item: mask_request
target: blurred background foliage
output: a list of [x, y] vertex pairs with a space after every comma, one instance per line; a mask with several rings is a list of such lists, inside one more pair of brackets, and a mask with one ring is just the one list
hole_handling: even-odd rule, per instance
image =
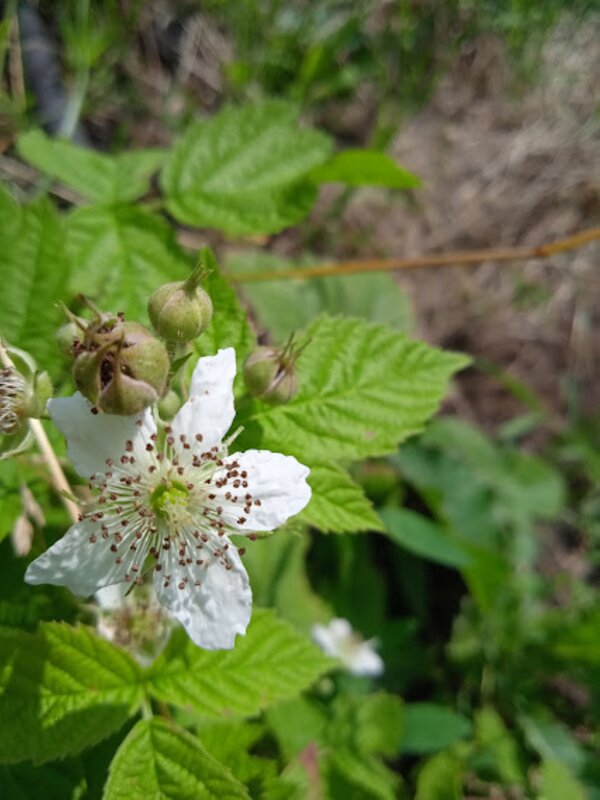
[[[597, 248], [558, 257], [551, 264], [485, 265], [469, 276], [457, 269], [407, 276], [378, 275], [246, 284], [239, 293], [262, 340], [280, 342], [323, 312], [363, 317], [474, 355], [439, 419], [390, 458], [364, 462], [353, 470], [382, 519], [382, 532], [327, 537], [302, 529], [255, 544], [246, 557], [256, 600], [305, 630], [334, 614], [346, 618], [367, 638], [376, 637], [387, 669], [379, 681], [337, 674], [310, 697], [288, 701], [238, 732], [253, 757], [291, 764], [317, 744], [331, 798], [415, 797], [419, 800], [600, 798], [600, 619], [597, 590], [600, 555], [599, 365]], [[347, 2], [325, 0], [209, 0], [205, 2], [42, 0], [32, 4], [5, 2], [1, 34], [5, 92], [1, 98], [0, 170], [21, 199], [32, 199], [49, 188], [49, 180], [19, 170], [13, 147], [17, 134], [37, 124], [104, 152], [166, 146], [200, 113], [210, 115], [227, 103], [277, 97], [297, 103], [304, 117], [333, 136], [337, 147], [360, 146], [388, 152], [423, 180], [423, 188], [406, 191], [325, 186], [307, 223], [271, 236], [227, 238], [210, 230], [201, 235], [218, 248], [230, 274], [331, 260], [543, 241], [599, 222], [600, 97], [597, 87], [599, 12], [597, 0], [450, 0]], [[69, 594], [51, 587], [26, 587], [9, 536], [24, 508], [18, 489], [25, 482], [44, 509], [47, 541], [59, 537], [65, 522], [35, 463], [3, 465], [0, 477], [3, 580], [0, 584], [0, 621], [5, 627], [32, 629], [40, 619], [74, 620], [78, 612]], [[59, 797], [84, 784], [88, 797], [99, 797], [110, 750], [102, 743], [78, 759], [42, 769]], [[56, 71], [56, 81], [41, 85], [28, 54], [27, 35], [41, 37]], [[19, 767], [4, 768], [10, 797], [36, 797], [35, 779]], [[215, 755], [234, 759], [224, 737], [213, 729]], [[178, 243], [193, 250], [200, 240], [182, 225]], [[41, 202], [28, 213], [43, 226], [52, 212]], [[60, 232], [45, 238], [50, 260], [60, 251]], [[181, 718], [182, 725], [201, 730], [209, 723]], [[21, 39], [9, 23], [17, 13]], [[288, 720], [299, 720], [296, 738]]]

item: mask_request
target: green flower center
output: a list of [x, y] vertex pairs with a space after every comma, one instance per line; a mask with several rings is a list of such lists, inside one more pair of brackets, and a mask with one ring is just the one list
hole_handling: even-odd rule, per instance
[[171, 480], [166, 483], [161, 484], [155, 488], [150, 497], [150, 505], [157, 516], [168, 519], [176, 511], [186, 507], [188, 503], [189, 491], [187, 487], [179, 481]]

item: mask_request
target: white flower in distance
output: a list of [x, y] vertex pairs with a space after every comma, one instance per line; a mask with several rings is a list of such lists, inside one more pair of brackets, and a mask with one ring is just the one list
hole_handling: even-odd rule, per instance
[[261, 450], [229, 453], [225, 436], [234, 418], [233, 385], [236, 370], [234, 350], [228, 347], [213, 357], [200, 358], [192, 376], [189, 399], [160, 436], [150, 409], [134, 417], [95, 414], [81, 394], [48, 402], [51, 418], [67, 439], [68, 455], [80, 475], [90, 477], [90, 486], [98, 492], [93, 505], [65, 536], [29, 566], [24, 579], [28, 582], [65, 585], [76, 595], [88, 596], [103, 587], [123, 582], [140, 584], [150, 568], [153, 572], [153, 583], [159, 603], [183, 624], [194, 643], [207, 649], [228, 649], [234, 646], [236, 634], [244, 634], [250, 619], [252, 595], [240, 551], [229, 541], [229, 534], [246, 535], [275, 529], [306, 506], [312, 493], [306, 481], [309, 470], [292, 457]]
[[357, 676], [374, 677], [381, 675], [384, 670], [384, 662], [375, 650], [375, 644], [374, 640], [365, 641], [360, 634], [356, 633], [346, 619], [334, 618], [326, 625], [314, 625], [312, 631], [313, 639], [317, 644], [327, 655], [339, 659], [350, 673]]

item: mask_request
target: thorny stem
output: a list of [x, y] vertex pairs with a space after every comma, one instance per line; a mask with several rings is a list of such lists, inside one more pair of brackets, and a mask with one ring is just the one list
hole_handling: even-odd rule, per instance
[[[30, 418], [29, 423], [33, 434], [50, 473], [52, 483], [74, 524], [79, 521], [80, 513], [78, 505], [71, 498], [73, 492], [66, 478], [44, 429], [39, 419]], [[0, 360], [5, 367], [14, 368], [13, 362], [0, 341]]]
[[282, 280], [356, 274], [361, 273], [424, 268], [428, 267], [477, 264], [488, 261], [509, 261], [547, 258], [555, 254], [576, 249], [596, 240], [600, 240], [600, 228], [591, 228], [568, 237], [535, 247], [498, 248], [485, 250], [459, 251], [402, 259], [386, 259], [325, 264], [282, 271], [268, 270], [229, 275], [232, 281], [238, 283]]

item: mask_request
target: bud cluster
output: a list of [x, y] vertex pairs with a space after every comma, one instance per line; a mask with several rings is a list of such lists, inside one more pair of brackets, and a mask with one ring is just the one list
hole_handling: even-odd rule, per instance
[[73, 356], [73, 376], [78, 389], [99, 410], [109, 414], [133, 415], [159, 400], [166, 391], [170, 365], [168, 353], [163, 343], [141, 324], [125, 320], [122, 314], [112, 315], [96, 311], [95, 319], [88, 323], [75, 317], [58, 332], [59, 345]]

